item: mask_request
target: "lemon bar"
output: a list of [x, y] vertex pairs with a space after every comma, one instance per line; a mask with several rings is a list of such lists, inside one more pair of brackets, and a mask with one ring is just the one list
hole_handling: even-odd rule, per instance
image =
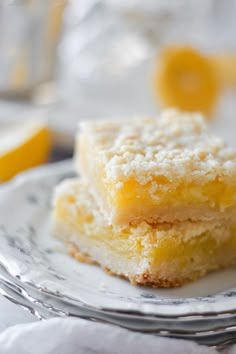
[[150, 223], [157, 222], [167, 222], [191, 220], [212, 220], [216, 218], [224, 219], [231, 215], [236, 208], [236, 153], [219, 138], [209, 133], [203, 118], [198, 114], [184, 114], [174, 110], [166, 110], [157, 118], [134, 119], [129, 121], [113, 121], [87, 122], [81, 123], [77, 141], [76, 154], [76, 167], [81, 176], [89, 182], [93, 193], [108, 222], [114, 225], [124, 225], [145, 221]]
[[62, 182], [57, 186], [54, 196], [54, 232], [56, 236], [64, 241], [69, 247], [70, 253], [79, 260], [97, 263], [111, 273], [129, 279], [132, 284], [141, 284], [156, 287], [177, 287], [188, 281], [195, 280], [210, 271], [236, 264], [236, 221], [231, 221], [224, 224], [219, 221], [178, 222], [174, 224], [164, 223], [151, 225], [143, 221], [137, 225], [130, 225], [123, 228], [115, 228], [107, 223], [93, 196], [89, 191], [88, 186], [80, 179], [75, 178]]

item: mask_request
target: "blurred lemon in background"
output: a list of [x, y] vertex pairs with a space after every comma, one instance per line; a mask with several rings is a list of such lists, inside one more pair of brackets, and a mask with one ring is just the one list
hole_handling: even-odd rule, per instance
[[1, 127], [0, 134], [0, 181], [3, 182], [8, 180], [13, 177], [18, 173], [26, 169], [36, 166], [45, 162], [48, 160], [51, 149], [51, 138], [49, 130], [45, 123], [38, 121], [27, 121], [23, 122], [5, 124], [5, 126]]
[[154, 76], [154, 87], [157, 98], [160, 100], [163, 106], [172, 106], [187, 111], [200, 111], [206, 115], [210, 116], [218, 97], [220, 84], [216, 72], [215, 68], [212, 64], [211, 59], [198, 52], [198, 51], [190, 47], [182, 47], [174, 46], [165, 49], [159, 56], [156, 69]]

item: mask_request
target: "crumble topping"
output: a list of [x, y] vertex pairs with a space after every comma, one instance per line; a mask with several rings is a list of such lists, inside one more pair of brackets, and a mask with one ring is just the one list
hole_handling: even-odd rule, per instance
[[120, 189], [120, 182], [130, 178], [134, 178], [141, 184], [145, 184], [153, 181], [153, 177], [162, 176], [166, 177], [170, 183], [175, 183], [179, 178], [189, 182], [194, 181], [201, 183], [216, 179], [224, 179], [235, 184], [236, 172], [236, 153], [231, 148], [227, 147], [222, 139], [209, 133], [204, 119], [200, 114], [194, 113], [181, 113], [176, 110], [166, 110], [159, 117], [153, 118], [144, 118], [119, 121], [109, 121], [91, 123], [87, 122], [81, 124], [82, 131], [84, 131], [91, 141], [97, 159], [103, 162], [107, 178], [118, 182], [117, 188]]

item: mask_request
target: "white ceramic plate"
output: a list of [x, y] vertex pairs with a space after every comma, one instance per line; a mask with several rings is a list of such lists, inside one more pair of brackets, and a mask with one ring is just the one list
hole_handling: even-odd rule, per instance
[[[16, 278], [11, 276], [0, 266], [0, 292], [8, 289], [7, 294], [10, 290], [11, 297], [10, 300], [20, 304], [21, 306], [22, 302], [30, 308], [32, 313], [39, 314], [45, 318], [59, 316], [66, 317], [70, 316], [110, 323], [133, 330], [138, 331], [166, 336], [180, 336], [184, 338], [190, 335], [194, 335], [196, 340], [202, 340], [207, 336], [223, 335], [226, 331], [234, 332], [236, 337], [236, 314], [232, 315], [219, 314], [216, 316], [205, 316], [177, 317], [173, 318], [167, 317], [159, 317], [141, 316], [136, 314], [105, 311], [89, 309], [86, 306], [74, 305], [57, 297], [51, 295], [47, 295], [28, 285], [24, 284]], [[21, 301], [19, 303], [19, 297]]]
[[150, 289], [145, 287], [131, 286], [127, 281], [107, 275], [97, 266], [79, 263], [64, 253], [64, 246], [51, 236], [51, 199], [54, 186], [63, 179], [74, 175], [70, 161], [46, 166], [23, 174], [1, 188], [0, 193], [0, 236], [1, 242], [0, 261], [12, 276], [17, 277], [21, 282], [30, 284], [41, 292], [50, 294], [87, 308], [126, 313], [134, 312], [144, 315], [171, 316], [169, 317], [196, 315], [224, 312], [232, 313], [236, 311], [236, 268], [224, 271], [213, 273], [196, 282], [187, 285], [178, 289]]
[[[170, 331], [150, 332], [152, 335], [156, 334], [169, 337], [172, 336], [179, 339], [182, 338], [196, 341], [200, 344], [210, 346], [215, 349], [222, 350], [235, 343], [236, 339], [235, 333], [235, 329], [233, 330], [229, 328], [222, 328], [218, 331], [212, 331], [201, 333], [192, 332], [191, 334], [177, 334]], [[55, 317], [55, 313], [42, 308], [38, 309], [39, 306], [37, 306], [28, 301], [21, 295], [17, 293], [8, 286], [0, 282], [0, 294], [17, 305], [23, 308], [33, 314], [39, 319], [43, 320], [48, 318]], [[116, 324], [115, 322], [105, 320], [101, 322]], [[94, 318], [90, 318], [86, 317], [86, 319], [94, 320]], [[37, 305], [39, 301], [35, 299]], [[139, 331], [141, 329], [136, 329]]]

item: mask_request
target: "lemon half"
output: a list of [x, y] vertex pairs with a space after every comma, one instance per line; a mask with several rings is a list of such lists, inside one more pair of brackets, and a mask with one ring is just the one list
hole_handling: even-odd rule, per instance
[[209, 116], [210, 116], [218, 98], [219, 90], [219, 84], [217, 76], [210, 59], [197, 51], [190, 47], [173, 47], [165, 48], [161, 54], [157, 63], [154, 79], [154, 89], [157, 97], [164, 106], [176, 107], [185, 111], [199, 111]]
[[47, 161], [51, 148], [51, 139], [49, 129], [45, 123], [38, 121], [24, 121], [26, 122], [4, 124], [0, 129], [0, 181], [3, 182], [8, 180], [13, 177], [18, 173], [29, 168], [39, 165]]

